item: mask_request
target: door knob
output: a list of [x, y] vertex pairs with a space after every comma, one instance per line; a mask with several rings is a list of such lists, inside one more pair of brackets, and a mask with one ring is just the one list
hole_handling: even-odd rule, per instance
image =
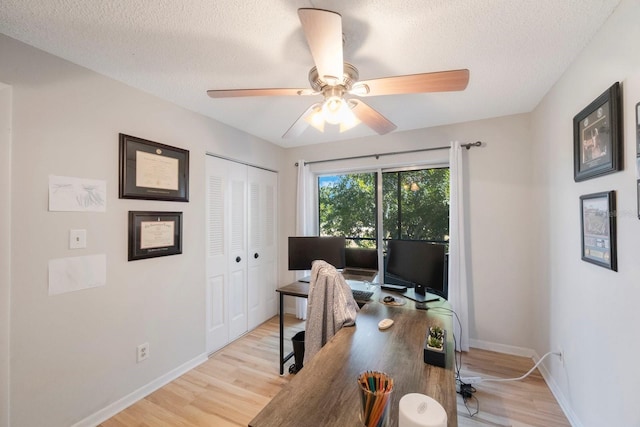
[[255, 259], [259, 258], [259, 254], [257, 253], [255, 253], [254, 256]]
[[241, 257], [239, 256], [237, 256], [235, 260], [236, 260], [237, 264], [238, 263], [241, 261]]

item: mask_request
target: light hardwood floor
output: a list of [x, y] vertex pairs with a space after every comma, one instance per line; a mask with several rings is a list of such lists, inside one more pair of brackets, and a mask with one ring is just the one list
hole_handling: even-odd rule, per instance
[[[267, 322], [211, 356], [209, 360], [153, 393], [100, 425], [104, 427], [142, 427], [168, 426], [193, 427], [204, 426], [227, 427], [247, 426], [249, 422], [289, 380], [289, 373], [282, 377], [278, 376], [278, 318], [274, 317]], [[535, 427], [566, 426], [570, 425], [537, 369], [525, 380], [514, 382], [488, 382], [477, 384], [473, 398], [468, 400], [469, 409], [473, 412], [479, 401], [479, 413], [471, 418], [462, 398], [458, 394], [458, 418], [460, 427], [511, 426], [518, 427]], [[461, 375], [508, 378], [520, 376], [534, 365], [531, 359], [474, 349], [462, 356]], [[290, 337], [304, 328], [304, 323], [291, 316], [286, 316], [286, 336]], [[291, 351], [291, 341], [287, 338], [285, 350]]]

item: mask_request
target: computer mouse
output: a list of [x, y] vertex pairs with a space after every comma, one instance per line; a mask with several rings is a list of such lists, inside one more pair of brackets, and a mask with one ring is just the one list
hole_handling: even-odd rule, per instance
[[379, 329], [383, 330], [386, 329], [387, 329], [393, 325], [394, 321], [392, 319], [388, 319], [388, 318], [380, 321], [378, 325]]

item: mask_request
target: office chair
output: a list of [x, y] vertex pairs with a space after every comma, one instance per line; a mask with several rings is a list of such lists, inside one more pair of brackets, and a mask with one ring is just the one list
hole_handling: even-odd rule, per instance
[[343, 277], [332, 265], [321, 260], [317, 260], [312, 262], [312, 271], [308, 297], [304, 363], [305, 365], [322, 347], [327, 342], [344, 326], [353, 326], [359, 309], [353, 297], [351, 289]]

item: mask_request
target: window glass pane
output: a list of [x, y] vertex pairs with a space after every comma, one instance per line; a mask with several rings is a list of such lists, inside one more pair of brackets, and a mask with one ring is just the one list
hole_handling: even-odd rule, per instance
[[398, 211], [399, 204], [398, 202], [399, 194], [398, 182], [399, 172], [386, 172], [382, 174], [383, 188], [383, 238], [385, 241], [389, 239], [400, 239], [400, 231]]
[[[387, 259], [387, 248], [389, 240], [412, 240], [425, 241], [443, 244], [447, 245], [449, 220], [449, 168], [432, 168], [428, 169], [389, 172], [383, 172], [383, 248], [385, 259], [385, 266]], [[384, 283], [398, 284], [410, 287], [415, 285], [411, 280], [417, 280], [416, 277], [425, 278], [415, 271], [409, 272], [416, 264], [404, 265], [400, 268], [407, 272], [406, 276], [395, 271], [393, 275], [384, 271]], [[425, 286], [429, 285], [431, 292], [436, 292], [446, 298], [446, 274], [443, 270], [444, 283], [438, 284], [439, 279], [435, 276], [433, 284], [421, 283]], [[423, 273], [428, 274], [429, 269], [422, 270], [418, 267]], [[440, 267], [435, 262], [432, 266]], [[431, 270], [436, 275], [438, 270]]]
[[395, 239], [426, 240], [440, 242], [445, 241], [448, 234], [449, 208], [449, 168], [444, 168], [426, 169], [383, 173], [383, 227], [385, 239]]
[[328, 176], [322, 176], [318, 178], [319, 199], [319, 228], [321, 236], [344, 236], [347, 240], [347, 246], [352, 246], [372, 248], [376, 248], [376, 173], [354, 173]]

